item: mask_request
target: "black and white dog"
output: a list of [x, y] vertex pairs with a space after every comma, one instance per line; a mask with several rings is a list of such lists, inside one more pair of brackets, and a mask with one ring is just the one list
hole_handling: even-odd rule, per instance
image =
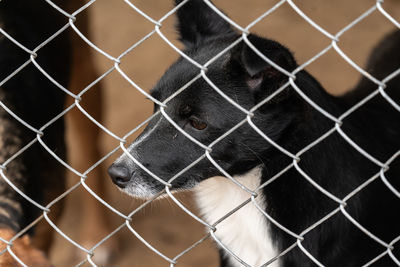
[[[266, 135], [287, 150], [295, 154], [334, 127], [334, 123], [310, 105], [290, 86], [253, 113], [252, 122]], [[207, 76], [225, 94], [248, 110], [270, 95], [287, 82], [288, 77], [267, 63], [242, 41], [208, 67]], [[303, 154], [298, 164], [299, 168], [323, 188], [341, 200], [380, 171], [380, 167], [361, 154], [335, 131], [323, 141]], [[256, 199], [258, 205], [276, 221], [294, 233], [299, 234], [339, 207], [339, 203], [326, 196], [302, 176], [293, 166], [280, 177], [263, 188]], [[212, 147], [211, 157], [226, 171], [249, 189], [253, 190], [270, 179], [294, 160], [282, 153], [259, 135], [247, 122]], [[169, 102], [164, 110], [180, 128], [203, 144], [208, 145], [245, 118], [246, 114], [228, 102], [203, 79], [199, 79]], [[224, 245], [250, 266], [261, 266], [295, 243], [297, 239], [272, 223], [250, 202], [219, 224], [215, 234]], [[325, 266], [361, 266], [387, 250], [386, 248], [361, 231], [340, 211], [305, 234], [301, 244], [312, 256]], [[130, 154], [156, 175], [166, 181], [204, 154], [204, 150], [183, 135], [160, 114], [154, 118], [128, 150]], [[381, 162], [385, 162], [400, 149], [400, 113], [379, 94], [344, 119], [341, 128], [354, 142]], [[201, 0], [191, 0], [178, 10], [178, 29], [187, 55], [202, 65], [239, 38], [239, 34]], [[175, 190], [194, 188], [199, 206], [207, 222], [212, 224], [251, 196], [221, 174], [208, 159], [204, 158], [172, 183]], [[364, 228], [388, 244], [400, 234], [400, 199], [378, 178], [346, 200], [345, 211]], [[367, 95], [377, 89], [377, 85], [363, 77], [354, 90], [340, 97], [329, 95], [313, 77], [305, 71], [297, 72], [295, 83], [307, 96], [329, 113], [338, 117]], [[149, 198], [165, 187], [135, 164], [128, 155], [122, 155], [108, 170], [113, 180], [126, 194], [141, 198]], [[386, 37], [372, 53], [367, 70], [380, 81], [400, 67], [400, 32], [394, 32]], [[185, 59], [180, 57], [167, 71], [152, 91], [153, 98], [163, 101], [200, 73], [199, 69]], [[249, 34], [248, 39], [267, 57], [290, 73], [299, 66], [288, 49], [276, 42]], [[268, 265], [270, 266], [315, 266], [312, 260], [297, 246]], [[395, 189], [400, 190], [400, 157], [392, 161], [385, 176]], [[386, 92], [400, 104], [400, 76], [388, 81]], [[235, 258], [221, 249], [221, 266], [243, 266]], [[372, 266], [395, 266], [387, 253]], [[400, 255], [399, 250], [393, 249], [393, 255]], [[160, 109], [156, 104], [155, 113]]]

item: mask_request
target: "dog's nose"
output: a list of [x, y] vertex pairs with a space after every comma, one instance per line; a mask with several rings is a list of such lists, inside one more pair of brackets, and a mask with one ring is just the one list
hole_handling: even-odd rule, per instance
[[108, 172], [114, 184], [115, 184], [121, 188], [125, 188], [129, 182], [131, 178], [131, 174], [128, 169], [128, 168], [121, 166], [115, 165], [111, 165], [108, 170]]

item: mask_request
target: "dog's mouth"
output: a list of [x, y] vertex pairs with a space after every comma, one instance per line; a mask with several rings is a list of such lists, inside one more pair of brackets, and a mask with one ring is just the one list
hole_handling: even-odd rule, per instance
[[163, 184], [159, 183], [156, 184], [144, 182], [143, 179], [139, 178], [140, 177], [135, 177], [135, 179], [132, 179], [130, 183], [123, 187], [118, 186], [121, 191], [126, 194], [132, 197], [140, 199], [147, 200], [156, 197], [157, 195], [161, 195], [166, 194], [165, 186]]
[[128, 168], [121, 166], [116, 165], [112, 164], [108, 170], [108, 172], [113, 182], [119, 189], [119, 190], [128, 195], [135, 198], [147, 200], [159, 196], [167, 196], [167, 189], [170, 193], [174, 193], [191, 190], [198, 183], [194, 180], [190, 179], [186, 179], [182, 181], [182, 179], [176, 180], [171, 183], [169, 187], [167, 182], [161, 182], [154, 178], [146, 174], [141, 174], [138, 172], [128, 171]]
[[108, 170], [109, 175], [116, 186], [123, 192], [133, 197], [144, 199], [150, 198], [154, 196], [163, 190], [164, 186], [161, 182], [155, 183], [146, 181], [142, 175], [138, 175], [138, 173], [129, 169], [129, 168], [122, 165], [112, 164]]
[[168, 192], [172, 194], [183, 192], [191, 191], [195, 187], [196, 183], [191, 186], [173, 186], [169, 187], [160, 183], [150, 185], [146, 183], [139, 182], [136, 180], [131, 184], [124, 188], [119, 188], [122, 192], [132, 197], [137, 198], [143, 200], [149, 200], [155, 198], [160, 199], [164, 198], [168, 196]]

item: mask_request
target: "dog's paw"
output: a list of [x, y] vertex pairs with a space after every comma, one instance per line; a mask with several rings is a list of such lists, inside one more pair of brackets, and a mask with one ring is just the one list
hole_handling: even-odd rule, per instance
[[[102, 245], [95, 249], [94, 254], [93, 258], [92, 256], [92, 261], [96, 263], [99, 266], [113, 266], [112, 262], [113, 263], [116, 257], [117, 251], [116, 246], [113, 246], [114, 242], [110, 242], [113, 244], [108, 244], [108, 240], [106, 243]], [[87, 254], [81, 250], [77, 250], [77, 254], [76, 255], [77, 259], [81, 260], [86, 258]], [[82, 243], [85, 248], [89, 248], [93, 247], [94, 243], [90, 243], [86, 242]]]
[[[12, 242], [11, 250], [18, 259], [22, 261], [25, 265], [29, 266], [40, 267], [50, 267], [51, 265], [44, 255], [44, 253], [37, 249], [32, 246], [30, 238], [27, 234], [17, 239]], [[5, 267], [16, 267], [21, 265], [17, 261], [7, 250], [7, 244], [1, 241], [0, 242], [0, 253], [2, 253], [0, 256], [0, 266]], [[10, 240], [14, 235], [15, 237], [15, 232], [9, 229], [0, 229], [0, 237], [5, 240]]]
[[[94, 262], [100, 266], [112, 266], [117, 254], [119, 246], [117, 238], [114, 236], [109, 239], [94, 250], [94, 255], [92, 259]], [[105, 223], [101, 223], [99, 224], [92, 224], [92, 229], [88, 229], [88, 227], [83, 227], [81, 230], [81, 238], [80, 243], [84, 247], [89, 249], [94, 246], [113, 231], [109, 225]], [[86, 258], [87, 254], [79, 249], [77, 256], [79, 259]]]

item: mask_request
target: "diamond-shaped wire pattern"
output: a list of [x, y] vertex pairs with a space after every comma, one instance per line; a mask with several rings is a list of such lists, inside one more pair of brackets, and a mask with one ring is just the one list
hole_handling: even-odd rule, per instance
[[[391, 107], [400, 112], [400, 103], [396, 103], [385, 91], [386, 84], [395, 77], [400, 76], [400, 67], [383, 79], [376, 78], [354, 62], [340, 47], [340, 37], [360, 22], [373, 14], [379, 13], [400, 30], [400, 23], [390, 15], [390, 10], [384, 10], [383, 0], [377, 0], [375, 4], [336, 33], [330, 33], [312, 19], [293, 0], [281, 0], [247, 25], [241, 26], [229, 18], [209, 0], [203, 2], [240, 33], [240, 37], [215, 56], [202, 65], [173, 44], [162, 31], [164, 21], [172, 16], [190, 0], [184, 0], [159, 19], [154, 19], [135, 5], [134, 1], [122, 0], [131, 11], [140, 14], [144, 19], [153, 24], [155, 28], [116, 57], [103, 50], [81, 32], [76, 25], [80, 13], [96, 4], [96, 0], [91, 0], [72, 13], [68, 13], [50, 0], [43, 0], [68, 20], [66, 24], [33, 49], [27, 47], [4, 28], [0, 28], [0, 34], [9, 41], [26, 53], [28, 60], [18, 67], [0, 82], [0, 87], [17, 78], [19, 73], [29, 66], [33, 66], [65, 94], [74, 99], [73, 103], [52, 119], [37, 129], [28, 123], [4, 103], [0, 101], [0, 107], [22, 125], [34, 133], [35, 137], [22, 148], [4, 161], [0, 167], [0, 176], [15, 191], [41, 211], [43, 214], [9, 240], [0, 239], [8, 248], [0, 253], [8, 253], [23, 266], [27, 265], [13, 253], [13, 241], [27, 232], [41, 221], [45, 220], [60, 235], [78, 249], [87, 254], [87, 258], [78, 265], [86, 263], [96, 266], [92, 258], [96, 253], [96, 249], [123, 229], [128, 229], [133, 235], [158, 256], [166, 260], [166, 265], [175, 266], [183, 256], [207, 239], [212, 239], [243, 266], [250, 266], [217, 237], [218, 225], [227, 218], [245, 206], [252, 205], [271, 223], [295, 239], [294, 243], [261, 266], [267, 266], [287, 253], [297, 247], [312, 261], [319, 266], [325, 266], [304, 247], [302, 242], [312, 230], [323, 224], [335, 215], [340, 214], [382, 247], [382, 255], [371, 255], [371, 262], [366, 262], [364, 266], [368, 266], [388, 255], [394, 263], [400, 266], [400, 260], [396, 258], [392, 252], [400, 237], [386, 242], [367, 229], [346, 210], [347, 202], [374, 181], [380, 179], [394, 195], [400, 198], [400, 193], [388, 180], [385, 175], [393, 161], [400, 157], [400, 150], [383, 161], [374, 156], [374, 151], [367, 151], [347, 134], [343, 127], [347, 118], [375, 97], [382, 96]], [[294, 70], [290, 72], [282, 68], [267, 57], [252, 44], [248, 37], [253, 27], [279, 9], [285, 4], [326, 38], [330, 39], [330, 44]], [[245, 108], [225, 94], [208, 76], [208, 67], [219, 58], [242, 42], [246, 44], [260, 57], [287, 77], [288, 81], [268, 97], [250, 109]], [[296, 84], [296, 75], [328, 52], [335, 52], [360, 74], [375, 84], [376, 89], [338, 117], [330, 113], [304, 93], [303, 89]], [[265, 134], [253, 121], [254, 113], [288, 87], [292, 87], [301, 98], [331, 122], [331, 128], [318, 138], [299, 151], [289, 151]], [[244, 114], [245, 118], [208, 145], [202, 143], [187, 133], [164, 111], [169, 102], [199, 79], [203, 79], [221, 96], [226, 100], [226, 105], [232, 105]], [[221, 167], [213, 157], [211, 152], [216, 145], [246, 123], [267, 142], [292, 160], [290, 164], [257, 188], [253, 190], [247, 187]], [[198, 69], [198, 75], [165, 100], [161, 102], [149, 94], [147, 89], [140, 87], [123, 69], [123, 58], [147, 41], [151, 36], [158, 36], [173, 50]], [[156, 116], [162, 116], [182, 134], [204, 151], [202, 155], [167, 181], [160, 178], [127, 151], [126, 140], [148, 122]], [[208, 160], [226, 177], [242, 190], [248, 193], [248, 199], [212, 224], [205, 221], [188, 208], [170, 191], [171, 185], [178, 177], [204, 159]], [[301, 232], [297, 233], [275, 219], [260, 206], [257, 200], [260, 191], [289, 171], [296, 171], [312, 186], [322, 194], [336, 203], [336, 208], [319, 220], [314, 222]], [[333, 135], [338, 135], [358, 152], [377, 166], [378, 171], [363, 183], [354, 188], [343, 197], [337, 196], [316, 182], [300, 165], [303, 155]], [[111, 73], [117, 73], [135, 89], [159, 107], [158, 111], [122, 137], [117, 135], [88, 113], [81, 104], [85, 94]], [[118, 151], [124, 153], [136, 164], [156, 180], [165, 186], [164, 190], [138, 207], [129, 214], [125, 214], [95, 193], [86, 182], [89, 173]], [[66, 88], [41, 66], [37, 58], [41, 55], [41, 50], [68, 29], [74, 31], [87, 45], [110, 61], [113, 66], [77, 94]], [[77, 109], [105, 133], [119, 142], [119, 145], [85, 171], [80, 173], [47, 145], [45, 139], [47, 129], [73, 109]], [[167, 195], [176, 205], [195, 220], [204, 225], [207, 231], [203, 237], [174, 257], [169, 257], [157, 249], [157, 244], [152, 244], [138, 233], [132, 220], [133, 215], [140, 211], [157, 199]], [[86, 248], [71, 238], [51, 220], [48, 215], [56, 204], [79, 187], [84, 189], [106, 208], [123, 219], [124, 223], [91, 248]], [[67, 169], [79, 177], [80, 181], [45, 206], [41, 205], [14, 183], [12, 177], [7, 176], [6, 171], [10, 163], [35, 144], [44, 148], [50, 155]]]

